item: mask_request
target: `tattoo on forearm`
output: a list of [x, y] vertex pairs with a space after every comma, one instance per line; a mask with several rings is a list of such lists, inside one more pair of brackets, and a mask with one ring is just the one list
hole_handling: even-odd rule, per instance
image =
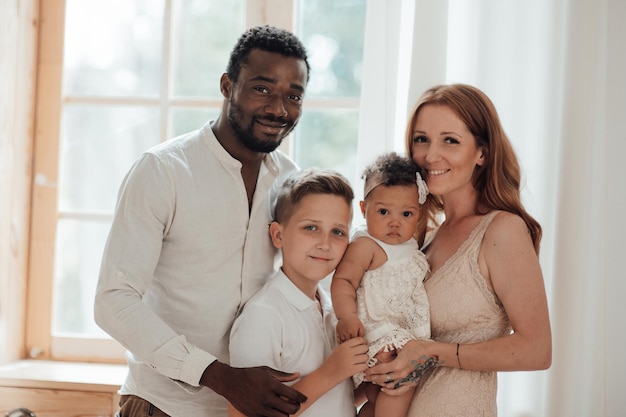
[[394, 389], [398, 388], [402, 385], [407, 382], [416, 383], [419, 378], [428, 370], [434, 367], [439, 366], [444, 362], [438, 360], [438, 355], [432, 355], [428, 356], [424, 355], [417, 360], [412, 361], [413, 371], [406, 377], [399, 380], [394, 383]]

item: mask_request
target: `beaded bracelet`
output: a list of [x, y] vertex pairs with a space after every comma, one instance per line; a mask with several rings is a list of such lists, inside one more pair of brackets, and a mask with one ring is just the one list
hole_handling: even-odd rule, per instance
[[462, 366], [461, 365], [459, 353], [460, 344], [458, 342], [457, 344], [456, 351], [456, 355], [460, 371], [461, 370], [463, 370]]

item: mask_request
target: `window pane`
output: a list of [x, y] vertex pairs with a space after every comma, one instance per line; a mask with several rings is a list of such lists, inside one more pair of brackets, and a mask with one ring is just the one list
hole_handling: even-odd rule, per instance
[[294, 156], [299, 165], [304, 168], [315, 167], [333, 169], [343, 173], [354, 185], [356, 178], [356, 159], [358, 128], [358, 110], [345, 110], [317, 111], [309, 110], [304, 112], [300, 120], [295, 135], [294, 148]]
[[226, 65], [231, 50], [239, 35], [245, 30], [244, 23], [244, 0], [174, 0], [173, 48], [173, 63], [174, 73], [173, 90], [174, 96], [202, 96], [210, 98], [222, 98], [219, 88], [219, 79], [226, 69]]
[[159, 143], [159, 122], [158, 109], [132, 106], [121, 106], [65, 105], [63, 112], [61, 147], [60, 152], [59, 211], [105, 211], [113, 213], [118, 189], [124, 176], [132, 164], [143, 151]]
[[327, 97], [358, 98], [360, 94], [361, 72], [363, 57], [363, 39], [365, 20], [366, 0], [328, 0], [308, 1], [300, 0], [298, 4], [298, 33], [307, 48], [311, 69], [311, 75], [310, 82], [307, 88], [307, 97]]
[[162, 37], [163, 0], [68, 0], [66, 10], [64, 65], [64, 94], [101, 95], [158, 95], [160, 86], [160, 68]]
[[178, 108], [172, 111], [172, 136], [176, 136], [195, 130], [199, 129], [210, 120], [215, 120], [221, 111], [217, 109], [200, 109]]
[[111, 224], [107, 222], [93, 222], [69, 220], [62, 219], [58, 222], [57, 231], [54, 290], [53, 334], [78, 333], [104, 335], [103, 331], [98, 328], [93, 319], [93, 304], [99, 268], [106, 238]]

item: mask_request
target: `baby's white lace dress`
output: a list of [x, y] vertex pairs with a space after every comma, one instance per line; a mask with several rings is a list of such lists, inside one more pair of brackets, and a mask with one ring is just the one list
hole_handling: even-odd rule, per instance
[[[423, 281], [429, 271], [429, 265], [424, 254], [420, 251], [416, 239], [411, 239], [403, 244], [391, 245], [374, 238], [361, 226], [354, 235], [353, 239], [366, 237], [374, 240], [386, 253], [388, 260], [380, 267], [366, 272], [357, 291], [357, 315], [363, 324], [369, 348], [368, 355], [368, 366], [373, 366], [377, 362], [375, 355], [380, 351], [400, 348], [411, 339], [430, 339], [430, 322], [429, 307]], [[355, 387], [361, 384], [364, 374], [360, 373], [353, 377]]]

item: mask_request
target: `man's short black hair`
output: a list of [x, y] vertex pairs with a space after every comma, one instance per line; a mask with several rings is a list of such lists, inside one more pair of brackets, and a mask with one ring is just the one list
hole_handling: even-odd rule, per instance
[[258, 49], [270, 52], [280, 53], [285, 56], [301, 59], [305, 62], [307, 69], [307, 83], [309, 79], [310, 69], [307, 53], [305, 48], [299, 39], [292, 33], [283, 29], [267, 25], [251, 28], [242, 34], [232, 50], [226, 71], [229, 77], [233, 82], [237, 81], [241, 66], [245, 63], [247, 57], [252, 49]]

